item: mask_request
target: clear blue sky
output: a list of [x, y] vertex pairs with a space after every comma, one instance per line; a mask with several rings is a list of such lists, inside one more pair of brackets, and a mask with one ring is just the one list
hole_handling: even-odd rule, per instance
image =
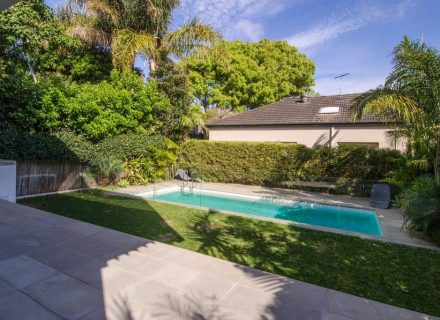
[[[360, 92], [373, 88], [382, 83], [391, 68], [391, 55], [394, 45], [406, 35], [413, 39], [423, 38], [426, 43], [440, 49], [440, 0], [229, 0], [182, 0], [182, 5], [175, 13], [175, 27], [187, 20], [195, 16], [213, 25], [228, 39], [238, 39], [248, 41], [255, 41], [263, 38], [287, 40], [291, 44], [296, 46], [317, 64], [315, 90], [324, 95], [329, 94]], [[50, 6], [54, 7], [65, 0], [45, 0]], [[342, 80], [334, 80], [334, 76], [348, 72], [351, 74]]]

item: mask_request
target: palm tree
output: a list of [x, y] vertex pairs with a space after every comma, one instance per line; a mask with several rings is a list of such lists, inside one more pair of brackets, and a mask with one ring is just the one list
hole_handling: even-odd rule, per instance
[[412, 164], [426, 167], [433, 166], [437, 183], [440, 183], [440, 55], [437, 50], [419, 41], [411, 41], [405, 37], [394, 49], [393, 69], [383, 85], [360, 96], [357, 100], [352, 110], [355, 119], [359, 119], [364, 112], [385, 116], [400, 124], [396, 134], [406, 137], [408, 142], [407, 153], [416, 160]]
[[[203, 23], [197, 19], [193, 19], [178, 29], [173, 31], [168, 30], [172, 19], [172, 12], [179, 4], [181, 0], [70, 0], [75, 2], [79, 10], [63, 10], [68, 12], [68, 29], [72, 35], [78, 36], [90, 44], [103, 46], [111, 48], [114, 67], [122, 71], [131, 70], [134, 64], [135, 58], [139, 54], [148, 60], [150, 72], [153, 76], [157, 68], [157, 64], [167, 60], [172, 56], [179, 58], [186, 56], [195, 50], [209, 46], [220, 38], [220, 34], [210, 26]], [[73, 8], [72, 4], [66, 8]]]

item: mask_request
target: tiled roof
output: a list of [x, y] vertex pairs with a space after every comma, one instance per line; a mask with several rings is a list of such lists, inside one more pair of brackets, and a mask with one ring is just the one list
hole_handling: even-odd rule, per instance
[[[301, 102], [299, 98], [289, 97], [274, 103], [251, 110], [226, 118], [221, 119], [211, 122], [208, 126], [212, 127], [219, 126], [238, 126], [261, 125], [283, 125], [306, 124], [335, 123], [353, 123], [351, 116], [350, 107], [353, 103], [353, 100], [361, 94], [345, 94], [340, 95], [313, 97], [308, 97], [306, 102]], [[387, 122], [386, 119], [366, 114], [357, 123], [382, 123]], [[339, 113], [324, 114], [318, 112], [324, 107], [339, 107]]]

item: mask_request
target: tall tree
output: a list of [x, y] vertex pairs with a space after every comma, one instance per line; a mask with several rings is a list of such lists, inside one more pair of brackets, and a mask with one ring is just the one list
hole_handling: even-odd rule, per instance
[[0, 13], [0, 57], [3, 67], [7, 64], [13, 64], [15, 68], [23, 68], [30, 74], [35, 82], [37, 82], [37, 78], [36, 74], [38, 70], [37, 59], [42, 50], [43, 46], [48, 47], [55, 39], [60, 37], [54, 22], [53, 12], [45, 5], [43, 0], [29, 0], [23, 1]]
[[386, 116], [399, 123], [400, 128], [397, 133], [407, 138], [408, 144], [408, 154], [414, 159], [413, 164], [434, 168], [437, 183], [440, 183], [440, 55], [437, 50], [419, 41], [411, 41], [406, 36], [394, 49], [393, 69], [383, 85], [366, 93], [358, 98], [352, 110], [356, 120], [365, 112]]
[[69, 36], [65, 32], [51, 9], [45, 5], [43, 0], [23, 0], [7, 10], [0, 13], [0, 69], [4, 67], [7, 76], [20, 73], [24, 76], [30, 75], [35, 83], [40, 76], [55, 74], [69, 77], [73, 80], [99, 80], [110, 73], [111, 63], [108, 52], [101, 51], [96, 48], [88, 48], [82, 44], [80, 40]]
[[158, 119], [161, 123], [159, 130], [163, 135], [171, 138], [175, 141], [181, 141], [186, 138], [190, 130], [199, 125], [203, 125], [203, 113], [200, 106], [191, 104], [191, 97], [189, 93], [189, 83], [186, 69], [170, 61], [159, 64], [155, 74], [158, 90], [166, 96], [169, 100], [169, 104], [161, 114]]
[[172, 19], [172, 11], [180, 4], [180, 0], [75, 0], [82, 9], [73, 14], [67, 10], [71, 34], [77, 35], [90, 43], [111, 47], [114, 66], [120, 70], [124, 71], [132, 69], [137, 55], [141, 55], [148, 60], [150, 69], [153, 76], [156, 71], [158, 63], [168, 60], [169, 56], [184, 57], [197, 48], [207, 47], [220, 38], [219, 33], [209, 26], [196, 19], [191, 20], [180, 28], [173, 31], [169, 29]]
[[255, 108], [275, 101], [287, 96], [296, 95], [309, 91], [314, 82], [313, 76], [315, 69], [314, 63], [294, 47], [283, 41], [262, 40], [255, 43], [250, 43], [239, 41], [230, 42], [226, 41], [221, 42], [209, 49], [202, 55], [196, 52], [182, 62], [189, 69], [192, 94], [197, 101], [205, 110], [211, 107], [218, 107], [235, 111], [242, 111], [248, 108]]

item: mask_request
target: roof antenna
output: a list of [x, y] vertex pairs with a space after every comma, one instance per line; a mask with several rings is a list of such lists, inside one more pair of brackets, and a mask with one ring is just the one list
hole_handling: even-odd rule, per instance
[[339, 94], [342, 94], [342, 79], [350, 74], [351, 73], [346, 73], [344, 74], [339, 75], [335, 77], [334, 78], [334, 79], [338, 79], [340, 80], [339, 87]]

